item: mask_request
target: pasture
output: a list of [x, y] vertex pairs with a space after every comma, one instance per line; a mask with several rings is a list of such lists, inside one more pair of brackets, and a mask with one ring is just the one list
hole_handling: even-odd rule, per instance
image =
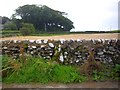
[[99, 34], [75, 34], [61, 35], [47, 36], [20, 36], [10, 37], [0, 38], [3, 40], [27, 40], [25, 39], [30, 40], [31, 40], [44, 39], [42, 40], [47, 39], [54, 39], [55, 40], [64, 39], [68, 40], [72, 39], [76, 40], [77, 39], [89, 39], [87, 40], [94, 39], [116, 39], [120, 38], [120, 33], [103, 33]]

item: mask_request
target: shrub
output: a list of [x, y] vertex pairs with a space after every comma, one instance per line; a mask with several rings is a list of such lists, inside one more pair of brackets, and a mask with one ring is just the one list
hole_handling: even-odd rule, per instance
[[22, 23], [22, 28], [20, 28], [20, 31], [22, 35], [27, 36], [25, 35], [30, 35], [35, 32], [35, 28], [34, 28], [33, 24], [27, 23]]
[[99, 72], [95, 70], [94, 69], [92, 77], [94, 81], [104, 81], [108, 79], [109, 77], [109, 76], [105, 71], [101, 71]]
[[6, 23], [4, 26], [4, 29], [7, 30], [17, 30], [17, 28], [16, 24], [12, 23], [14, 22], [8, 22], [10, 23]]
[[107, 67], [107, 66], [101, 71], [100, 72], [96, 70], [93, 71], [92, 78], [94, 81], [99, 81], [112, 80], [120, 80], [120, 65], [118, 64], [116, 64], [115, 67]]
[[118, 80], [120, 80], [120, 64], [116, 64], [114, 68], [112, 68], [110, 75], [113, 79]]

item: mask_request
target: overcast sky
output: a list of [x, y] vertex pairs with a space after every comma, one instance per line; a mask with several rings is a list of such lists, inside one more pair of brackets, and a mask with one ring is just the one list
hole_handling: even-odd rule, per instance
[[28, 4], [39, 4], [46, 5], [51, 8], [57, 10], [62, 11], [68, 13], [68, 15], [67, 17], [74, 22], [75, 29], [73, 30], [76, 31], [95, 31], [99, 30], [103, 31], [107, 31], [115, 29], [118, 29], [118, 4], [119, 0], [1, 0], [0, 3], [0, 16], [6, 16], [10, 18], [13, 13], [15, 13], [15, 11], [14, 10], [21, 6]]

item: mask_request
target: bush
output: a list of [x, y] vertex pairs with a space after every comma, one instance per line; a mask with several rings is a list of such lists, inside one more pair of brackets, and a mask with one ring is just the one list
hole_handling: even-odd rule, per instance
[[110, 74], [111, 77], [116, 80], [120, 80], [120, 64], [116, 64], [114, 68], [112, 68], [112, 70]]
[[109, 76], [105, 71], [101, 71], [99, 72], [95, 70], [94, 69], [93, 74], [92, 76], [94, 81], [104, 81], [108, 79], [109, 77]]
[[4, 29], [7, 30], [17, 30], [17, 28], [16, 24], [12, 23], [14, 22], [8, 22], [10, 23], [6, 23], [4, 26]]
[[103, 70], [99, 72], [95, 70], [93, 71], [93, 75], [92, 76], [94, 81], [99, 81], [112, 80], [120, 80], [120, 64], [116, 64], [115, 67], [108, 67], [106, 66]]
[[22, 35], [27, 36], [25, 35], [30, 35], [35, 32], [35, 28], [34, 28], [33, 24], [27, 23], [22, 23], [22, 28], [20, 28], [20, 31]]

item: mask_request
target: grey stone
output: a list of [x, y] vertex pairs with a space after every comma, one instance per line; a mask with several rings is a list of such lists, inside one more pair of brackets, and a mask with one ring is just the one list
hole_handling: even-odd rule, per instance
[[96, 53], [99, 55], [103, 55], [105, 53], [101, 51], [101, 52]]
[[53, 43], [49, 43], [49, 46], [52, 48], [54, 48], [54, 44]]
[[[23, 47], [25, 44], [25, 50], [24, 50], [26, 54], [31, 55], [36, 55], [40, 57], [42, 57], [46, 59], [50, 59], [56, 55], [56, 53], [61, 53], [58, 57], [61, 61], [63, 63], [67, 65], [68, 64], [75, 64], [80, 65], [84, 63], [87, 59], [89, 55], [88, 51], [90, 48], [91, 47], [96, 50], [95, 51], [95, 59], [107, 64], [111, 64], [112, 66], [113, 60], [114, 60], [118, 61], [120, 52], [119, 45], [120, 47], [120, 40], [107, 40], [109, 39], [103, 40], [102, 39], [96, 40], [79, 40], [81, 39], [75, 40], [65, 40], [63, 39], [59, 40], [40, 40], [27, 40], [23, 41], [17, 40], [10, 40], [2, 41], [2, 54], [7, 54], [12, 56], [17, 59], [20, 54], [20, 49], [19, 45], [22, 45], [23, 43]], [[94, 46], [98, 46], [96, 45], [100, 44], [102, 45], [97, 48], [95, 49], [94, 47]]]
[[3, 47], [3, 49], [8, 49], [8, 47]]
[[38, 48], [36, 46], [32, 46], [33, 50], [34, 49]]

